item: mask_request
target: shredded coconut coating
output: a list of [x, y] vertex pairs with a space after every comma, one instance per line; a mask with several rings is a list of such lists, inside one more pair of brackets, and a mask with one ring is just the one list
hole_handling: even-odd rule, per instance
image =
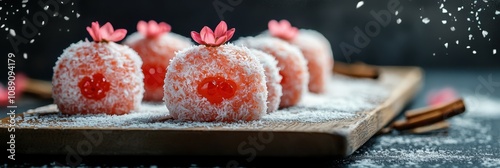
[[[150, 73], [152, 77], [144, 80], [150, 80], [149, 82], [145, 81], [145, 88], [144, 101], [162, 101], [164, 95], [163, 92], [163, 85], [165, 72], [169, 64], [171, 59], [175, 56], [175, 52], [179, 51], [194, 44], [187, 38], [171, 32], [169, 33], [165, 33], [155, 38], [146, 38], [140, 33], [136, 32], [126, 38], [124, 44], [129, 46], [137, 52], [143, 61], [143, 67], [145, 76], [149, 76], [145, 73]], [[152, 67], [161, 68], [161, 71], [149, 70]], [[164, 73], [162, 74], [157, 74], [155, 73]]]
[[259, 50], [254, 49], [250, 49], [252, 53], [258, 57], [260, 61], [264, 68], [266, 77], [266, 84], [268, 92], [267, 103], [268, 108], [267, 112], [269, 113], [278, 110], [282, 94], [282, 87], [280, 83], [282, 78], [280, 74], [279, 73], [279, 69], [277, 66], [278, 63], [275, 58], [270, 55]]
[[[87, 114], [92, 113], [121, 114], [125, 114], [139, 107], [142, 100], [144, 91], [143, 82], [143, 75], [141, 69], [142, 61], [136, 52], [127, 46], [117, 44], [113, 42], [99, 42], [101, 43], [80, 41], [68, 47], [58, 59], [54, 68], [54, 74], [52, 82], [53, 86], [53, 95], [54, 101], [62, 113], [71, 114]], [[101, 73], [110, 84], [110, 88], [105, 97], [99, 100], [89, 99], [83, 96], [77, 84], [85, 77], [89, 77], [97, 73]]]
[[[189, 47], [177, 53], [171, 62], [166, 73], [164, 91], [165, 95], [164, 99], [167, 108], [174, 119], [186, 121], [225, 121], [229, 122], [243, 120], [247, 121], [260, 119], [265, 114], [267, 109], [266, 100], [268, 95], [265, 78], [264, 69], [259, 60], [249, 49], [229, 44], [216, 47], [207, 47], [202, 45]], [[234, 81], [237, 85], [235, 93], [233, 97], [223, 100], [221, 103], [213, 104], [197, 92], [198, 85], [206, 78], [217, 76], [222, 77], [226, 79]]]
[[332, 74], [333, 76], [333, 64], [334, 62], [333, 55], [329, 41], [321, 34], [314, 30], [301, 29], [296, 37], [290, 43], [298, 47], [308, 62], [307, 66], [310, 74], [310, 80], [308, 86], [310, 92], [317, 93], [325, 93], [327, 86], [327, 81]]
[[301, 99], [305, 92], [307, 92], [307, 85], [309, 81], [309, 73], [307, 67], [307, 62], [300, 50], [296, 47], [280, 39], [272, 37], [266, 37], [262, 36], [260, 37], [246, 37], [238, 39], [235, 43], [236, 44], [260, 50], [271, 55], [275, 57], [278, 62], [278, 66], [280, 70], [280, 74], [283, 78], [281, 82], [283, 95], [282, 95], [280, 103], [280, 107], [288, 107], [296, 105]]

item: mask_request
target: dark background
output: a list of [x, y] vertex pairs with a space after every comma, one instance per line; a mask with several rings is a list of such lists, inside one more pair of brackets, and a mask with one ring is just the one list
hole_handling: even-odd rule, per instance
[[[85, 29], [93, 21], [98, 21], [102, 24], [109, 21], [117, 28], [125, 28], [131, 33], [136, 31], [135, 26], [139, 20], [151, 20], [164, 21], [173, 26], [173, 32], [186, 36], [193, 30], [198, 31], [205, 25], [214, 28], [221, 19], [237, 29], [233, 41], [241, 36], [255, 35], [265, 30], [270, 19], [287, 19], [300, 28], [314, 29], [324, 34], [331, 43], [335, 60], [348, 62], [339, 45], [343, 42], [353, 45], [355, 27], [365, 28], [365, 25], [375, 20], [369, 11], [387, 10], [388, 0], [365, 1], [362, 7], [356, 10], [356, 4], [360, 1], [320, 0], [290, 0], [286, 1], [254, 0], [221, 0], [134, 1], [118, 0], [109, 1], [91, 0], [80, 1], [75, 0], [58, 5], [58, 16], [48, 17], [44, 25], [35, 27], [39, 34], [26, 39], [27, 43], [18, 45], [19, 52], [15, 52], [7, 37], [9, 32], [8, 28], [14, 28], [17, 37], [22, 36], [23, 18], [32, 23], [34, 15], [47, 13], [38, 2], [47, 2], [52, 0], [31, 0], [23, 5], [22, 0], [0, 0], [0, 57], [5, 58], [10, 51], [16, 54], [16, 70], [24, 72], [32, 78], [50, 80], [53, 73], [52, 69], [58, 56], [71, 44], [90, 37]], [[500, 53], [492, 54], [493, 48], [500, 50], [499, 31], [500, 15], [495, 15], [495, 10], [500, 10], [500, 0], [488, 1], [479, 0], [474, 4], [474, 0], [446, 1], [443, 6], [453, 15], [443, 14], [439, 7], [442, 1], [424, 0], [399, 0], [403, 9], [397, 16], [391, 15], [390, 24], [380, 29], [380, 34], [370, 38], [371, 42], [358, 53], [350, 56], [351, 62], [360, 61], [377, 65], [402, 65], [422, 66], [425, 71], [424, 85], [422, 89], [408, 105], [405, 109], [412, 109], [425, 106], [427, 95], [437, 89], [448, 87], [454, 88], [460, 93], [477, 93], [475, 89], [482, 84], [477, 78], [491, 75], [494, 82], [500, 80]], [[250, 163], [244, 162], [244, 158], [236, 158], [244, 166], [287, 167], [295, 167], [302, 164], [311, 167], [356, 167], [356, 163], [372, 161], [374, 165], [385, 167], [413, 167], [417, 164], [426, 167], [464, 167], [481, 166], [485, 158], [498, 159], [500, 136], [497, 129], [500, 123], [498, 119], [481, 118], [472, 120], [485, 126], [486, 131], [466, 130], [453, 126], [445, 132], [431, 133], [423, 135], [403, 135], [397, 134], [374, 136], [355, 153], [347, 158], [340, 159], [324, 158], [258, 158]], [[224, 166], [235, 157], [199, 157], [163, 156], [159, 157], [141, 156], [122, 157], [104, 156], [89, 156], [84, 158], [83, 166], [143, 166], [156, 165], [160, 166], [201, 167]], [[437, 145], [432, 142], [423, 142], [423, 147], [401, 143], [390, 147], [397, 151], [428, 150], [432, 152], [442, 151], [455, 158], [409, 162], [398, 153], [390, 153], [380, 157], [375, 151], [380, 150], [382, 138], [404, 136], [403, 141], [411, 141], [414, 137], [434, 139], [465, 139], [482, 135], [491, 135], [491, 140], [486, 143], [476, 142], [459, 142], [453, 145]], [[19, 167], [38, 165], [38, 166], [55, 166], [66, 161], [64, 156], [39, 155], [29, 156], [17, 155]], [[18, 112], [52, 103], [50, 99], [43, 100], [27, 95], [23, 95]], [[214, 1], [229, 8], [220, 17], [213, 5]], [[491, 97], [500, 98], [498, 86], [489, 92]], [[6, 68], [1, 68], [0, 81], [5, 81], [7, 77]], [[478, 25], [489, 32], [485, 38], [481, 35]], [[424, 24], [419, 16], [430, 18], [430, 23]], [[6, 117], [5, 109], [1, 109], [0, 118]], [[396, 18], [401, 18], [401, 24], [396, 23]], [[477, 11], [480, 23], [479, 25], [475, 15]], [[451, 26], [455, 27], [457, 31], [450, 31]], [[459, 13], [456, 8], [464, 6]], [[447, 24], [442, 24], [441, 20], [447, 20]], [[469, 41], [469, 34], [475, 38]], [[25, 52], [28, 59], [22, 58]], [[48, 10], [55, 10], [52, 5]], [[448, 42], [448, 48], [443, 47]], [[458, 117], [468, 119], [463, 115]]]
[[[59, 4], [57, 9], [51, 4], [46, 13], [39, 2], [52, 2], [56, 0], [31, 0], [23, 5], [22, 1], [6, 0], [0, 2], [0, 25], [6, 24], [0, 30], [0, 36], [6, 40], [0, 40], [0, 54], [7, 56], [8, 52], [15, 52], [8, 38], [9, 32], [4, 28], [13, 28], [18, 36], [22, 35], [23, 18], [33, 23], [33, 16], [58, 11], [58, 16], [48, 16], [44, 25], [35, 28], [40, 34], [26, 40], [35, 39], [33, 43], [20, 44], [18, 48], [16, 70], [25, 72], [32, 78], [51, 80], [52, 68], [61, 52], [71, 44], [90, 37], [84, 28], [94, 21], [98, 21], [102, 24], [109, 21], [117, 28], [126, 28], [130, 34], [136, 31], [135, 27], [138, 21], [152, 19], [169, 23], [173, 28], [173, 32], [189, 37], [189, 32], [193, 30], [198, 31], [205, 25], [213, 27], [222, 19], [237, 30], [233, 39], [243, 36], [255, 35], [265, 30], [270, 19], [287, 19], [297, 27], [317, 30], [329, 38], [334, 54], [334, 59], [341, 61], [360, 61], [377, 65], [414, 65], [426, 68], [471, 68], [498, 67], [500, 63], [500, 54], [493, 55], [492, 48], [500, 49], [499, 32], [500, 16], [495, 14], [495, 10], [500, 10], [500, 1], [478, 1], [475, 5], [472, 0], [446, 1], [443, 6], [453, 15], [443, 14], [439, 7], [442, 2], [430, 0], [417, 1], [407, 0], [399, 0], [402, 9], [397, 16], [392, 13], [390, 23], [385, 27], [381, 26], [379, 34], [371, 38], [369, 44], [357, 53], [348, 56], [343, 53], [339, 45], [343, 42], [352, 45], [355, 35], [354, 26], [364, 30], [367, 23], [375, 20], [370, 11], [386, 10], [389, 0], [365, 1], [363, 6], [356, 10], [357, 1], [319, 0], [296, 0], [280, 1], [258, 0], [193, 0], [171, 1], [135, 1], [115, 0], [111, 1], [89, 0], [82, 1], [74, 0]], [[480, 8], [479, 14], [480, 28], [489, 32], [485, 39], [478, 28], [478, 21], [474, 15]], [[220, 12], [221, 16], [217, 13], [214, 3], [227, 10]], [[420, 16], [430, 18], [430, 23], [424, 24]], [[456, 11], [459, 6], [465, 7], [460, 12]], [[3, 70], [1, 81], [7, 77]], [[396, 23], [396, 18], [401, 18], [401, 24]], [[450, 31], [451, 26], [456, 27], [456, 31]], [[469, 41], [469, 34], [473, 35], [474, 39]], [[447, 24], [442, 24], [440, 20], [447, 20]], [[21, 58], [25, 52], [28, 59]], [[447, 41], [448, 48], [443, 47]], [[478, 54], [472, 54], [474, 49]], [[65, 21], [64, 16], [70, 19]], [[471, 31], [466, 31], [469, 26]], [[459, 44], [454, 43], [459, 39]], [[76, 18], [77, 13], [81, 16]], [[467, 49], [468, 44], [471, 48]]]

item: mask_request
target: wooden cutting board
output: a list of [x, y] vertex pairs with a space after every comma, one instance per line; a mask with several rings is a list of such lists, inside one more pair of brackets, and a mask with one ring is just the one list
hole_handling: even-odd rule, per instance
[[[414, 67], [380, 67], [380, 82], [392, 82], [389, 96], [374, 109], [366, 111], [360, 111], [354, 118], [346, 120], [338, 120], [312, 123], [308, 122], [280, 122], [276, 123], [268, 122], [258, 128], [229, 128], [225, 127], [172, 129], [168, 128], [132, 128], [81, 126], [69, 128], [59, 127], [51, 127], [39, 128], [18, 126], [15, 133], [16, 153], [29, 154], [66, 154], [76, 153], [83, 156], [90, 155], [224, 155], [249, 157], [254, 155], [263, 156], [323, 156], [344, 157], [351, 154], [396, 116], [419, 89], [422, 82], [422, 72], [420, 68]], [[0, 136], [7, 137], [11, 133], [7, 131], [9, 118], [3, 118], [0, 127]], [[56, 109], [53, 105], [33, 111], [29, 113], [50, 113]], [[391, 75], [391, 79], [384, 77]], [[22, 113], [19, 117], [24, 117]]]

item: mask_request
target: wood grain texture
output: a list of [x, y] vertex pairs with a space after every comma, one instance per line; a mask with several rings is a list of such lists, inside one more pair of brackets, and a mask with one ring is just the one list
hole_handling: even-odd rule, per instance
[[[72, 128], [16, 128], [16, 153], [37, 154], [69, 154], [74, 151], [81, 155], [218, 155], [249, 156], [253, 151], [259, 156], [323, 156], [344, 157], [351, 154], [396, 116], [420, 88], [422, 81], [422, 72], [420, 68], [414, 67], [380, 67], [380, 82], [394, 82], [395, 80], [386, 78], [387, 76], [396, 77], [397, 83], [392, 85], [390, 96], [381, 104], [373, 110], [360, 112], [355, 117], [343, 120], [317, 123], [292, 122], [272, 123], [261, 128], [229, 128], [219, 127], [207, 129], [203, 128], [192, 128], [180, 129], [162, 128], [158, 129], [136, 128], [131, 129], [86, 127]], [[0, 127], [0, 135], [7, 136], [7, 118], [4, 118]], [[55, 110], [55, 105], [44, 109], [30, 113], [50, 113], [50, 109]]]

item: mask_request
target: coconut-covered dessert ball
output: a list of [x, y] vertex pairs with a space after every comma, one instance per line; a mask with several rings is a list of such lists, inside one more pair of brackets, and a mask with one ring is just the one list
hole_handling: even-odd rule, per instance
[[246, 37], [238, 39], [235, 44], [244, 46], [262, 51], [268, 54], [273, 56], [278, 62], [279, 74], [283, 77], [280, 83], [282, 87], [282, 91], [283, 95], [281, 96], [280, 107], [287, 107], [295, 105], [300, 101], [305, 92], [307, 92], [307, 85], [309, 81], [309, 75], [307, 67], [307, 62], [300, 50], [296, 47], [284, 41], [277, 38], [261, 36], [262, 37]]
[[158, 22], [152, 20], [148, 22], [144, 21], [139, 21], [137, 25], [137, 32], [134, 33], [127, 37], [124, 43], [136, 51], [142, 59], [143, 63], [142, 68], [144, 75], [144, 86], [145, 88], [144, 101], [162, 101], [164, 80], [167, 68], [171, 59], [175, 56], [175, 52], [193, 45], [189, 38], [170, 32], [171, 26], [164, 22], [156, 23]]
[[97, 22], [93, 22], [91, 27], [86, 28], [94, 41], [81, 41], [71, 45], [65, 50], [56, 63], [52, 82], [53, 86], [53, 95], [54, 101], [60, 111], [65, 114], [85, 114], [94, 113], [117, 114], [125, 114], [138, 108], [142, 100], [144, 92], [143, 79], [144, 77], [141, 70], [142, 61], [136, 52], [127, 46], [114, 43], [121, 40], [126, 36], [126, 29], [118, 29], [115, 31], [110, 23], [107, 23], [101, 28]]
[[264, 68], [266, 79], [266, 84], [268, 92], [267, 103], [268, 108], [267, 111], [269, 113], [278, 110], [282, 94], [282, 87], [280, 83], [282, 78], [280, 74], [279, 73], [279, 69], [277, 66], [278, 63], [274, 57], [270, 55], [259, 50], [254, 49], [250, 49], [252, 53], [256, 55], [259, 59]]
[[187, 48], [178, 52], [171, 62], [166, 73], [164, 91], [164, 99], [167, 107], [172, 117], [178, 120], [201, 121], [225, 121], [227, 122], [245, 120], [243, 121], [257, 120], [266, 113], [267, 108], [266, 101], [268, 94], [266, 84], [264, 69], [259, 60], [249, 49], [229, 44], [223, 44], [233, 36], [235, 29], [233, 28], [228, 30], [226, 23], [222, 20], [214, 31], [206, 26], [198, 33], [193, 31], [191, 34], [192, 38], [200, 45]]
[[317, 93], [325, 93], [327, 86], [327, 80], [331, 77], [332, 73], [334, 60], [332, 50], [329, 41], [320, 33], [314, 30], [300, 29], [300, 30], [295, 27], [291, 26], [290, 22], [286, 20], [277, 21], [272, 19], [268, 24], [269, 31], [269, 35], [282, 39], [299, 48], [304, 56], [308, 62], [308, 68], [310, 76], [310, 80], [308, 86], [310, 92]]

